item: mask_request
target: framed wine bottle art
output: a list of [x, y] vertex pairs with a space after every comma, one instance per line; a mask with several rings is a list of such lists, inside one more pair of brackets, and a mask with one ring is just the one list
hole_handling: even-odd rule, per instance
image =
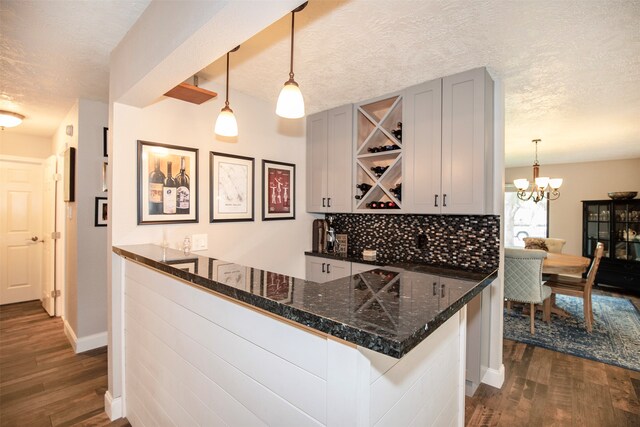
[[198, 222], [198, 149], [138, 140], [138, 178], [137, 182], [138, 192], [138, 224], [179, 223]]

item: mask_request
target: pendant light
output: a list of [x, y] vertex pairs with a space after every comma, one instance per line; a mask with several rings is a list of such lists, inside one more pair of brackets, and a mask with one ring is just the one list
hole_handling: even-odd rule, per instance
[[292, 11], [291, 38], [290, 67], [289, 80], [285, 82], [278, 99], [276, 109], [276, 113], [279, 117], [294, 119], [304, 117], [305, 113], [304, 100], [301, 92], [297, 83], [294, 79], [293, 64], [294, 42], [294, 25], [295, 13], [302, 11], [306, 7], [308, 2], [305, 2], [297, 8]]
[[8, 111], [0, 110], [0, 128], [4, 129], [5, 128], [9, 128], [17, 126], [22, 122], [25, 117], [20, 114]]
[[237, 122], [233, 111], [229, 106], [229, 53], [237, 51], [240, 47], [239, 45], [227, 53], [226, 58], [226, 94], [225, 105], [222, 109], [216, 121], [215, 128], [215, 133], [218, 135], [228, 137], [233, 137], [238, 136], [238, 131]]

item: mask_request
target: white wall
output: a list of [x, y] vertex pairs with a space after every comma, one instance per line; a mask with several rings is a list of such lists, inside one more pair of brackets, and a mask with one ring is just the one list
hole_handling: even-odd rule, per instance
[[[200, 106], [168, 98], [142, 109], [114, 103], [112, 140], [113, 146], [112, 160], [114, 167], [112, 201], [112, 245], [122, 245], [144, 243], [161, 244], [165, 238], [172, 247], [178, 247], [186, 235], [203, 232], [208, 235], [209, 248], [206, 254], [216, 258], [299, 277], [304, 277], [304, 251], [311, 248], [311, 225], [313, 217], [305, 212], [305, 153], [304, 120], [288, 121], [278, 119], [274, 112], [275, 106], [234, 90], [230, 95], [231, 106], [236, 113], [240, 135], [234, 143], [216, 138], [213, 131], [215, 121], [224, 101], [223, 95]], [[195, 148], [199, 148], [199, 183], [198, 192], [199, 222], [188, 224], [137, 225], [137, 140], [142, 140]], [[209, 223], [209, 151], [255, 157], [254, 206], [254, 222]], [[261, 201], [262, 167], [260, 162], [264, 159], [296, 164], [296, 220], [262, 221]], [[225, 88], [207, 87], [222, 94]]]
[[[76, 155], [75, 202], [63, 202], [62, 185], [58, 190], [57, 229], [62, 233], [62, 239], [58, 244], [58, 253], [65, 256], [58, 256], [56, 279], [64, 299], [64, 319], [78, 341], [96, 334], [103, 334], [106, 344], [107, 314], [106, 294], [107, 282], [106, 276], [107, 262], [104, 252], [107, 242], [106, 227], [94, 227], [95, 197], [107, 197], [102, 191], [103, 127], [107, 126], [108, 115], [106, 103], [86, 100], [78, 100], [61, 123], [53, 137], [52, 150], [59, 158], [58, 170], [61, 175], [64, 168], [63, 156], [67, 147], [73, 147], [77, 149]], [[66, 128], [69, 124], [73, 125], [74, 131], [72, 136], [66, 135]]]
[[[59, 311], [73, 330], [77, 330], [77, 273], [76, 269], [77, 263], [77, 224], [74, 218], [69, 219], [67, 213], [67, 205], [75, 205], [75, 203], [65, 203], [63, 194], [64, 182], [59, 180], [56, 204], [56, 230], [61, 233], [61, 239], [56, 242], [56, 287], [62, 291], [62, 300]], [[76, 101], [59, 126], [52, 138], [52, 151], [58, 158], [57, 170], [62, 176], [64, 169], [64, 151], [69, 147], [78, 147], [79, 102]], [[66, 125], [73, 125], [74, 132], [72, 136], [66, 135]]]
[[[540, 176], [545, 176], [563, 178], [564, 182], [560, 190], [560, 198], [549, 203], [549, 237], [564, 238], [567, 242], [562, 252], [573, 254], [582, 254], [582, 200], [608, 200], [607, 192], [616, 191], [640, 191], [640, 158], [632, 159], [581, 163], [540, 165]], [[532, 180], [532, 167], [506, 168], [505, 183], [512, 183], [514, 179], [525, 178]]]
[[49, 157], [52, 153], [52, 139], [50, 138], [36, 136], [6, 131], [0, 131], [0, 155], [7, 155], [23, 157], [39, 158], [43, 159]]
[[78, 236], [77, 245], [78, 258], [77, 273], [77, 301], [78, 323], [75, 332], [79, 339], [99, 333], [104, 333], [106, 342], [107, 320], [107, 260], [105, 256], [105, 248], [107, 244], [107, 227], [95, 227], [95, 197], [107, 197], [107, 193], [102, 191], [102, 165], [106, 160], [103, 156], [103, 129], [108, 124], [108, 109], [106, 103], [81, 99], [79, 103], [78, 144], [76, 178], [76, 214]]

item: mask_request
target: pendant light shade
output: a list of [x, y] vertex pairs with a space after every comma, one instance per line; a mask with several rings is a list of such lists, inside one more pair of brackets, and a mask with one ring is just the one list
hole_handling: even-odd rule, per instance
[[24, 120], [24, 116], [20, 114], [2, 110], [0, 110], [0, 128], [9, 128], [17, 126]]
[[241, 46], [238, 46], [227, 53], [226, 72], [226, 94], [225, 105], [222, 109], [217, 118], [214, 130], [215, 134], [227, 137], [233, 137], [238, 136], [238, 128], [236, 119], [232, 109], [229, 106], [229, 53], [237, 51]]
[[292, 11], [290, 65], [289, 80], [285, 82], [284, 86], [279, 95], [276, 107], [276, 114], [281, 117], [285, 118], [294, 119], [304, 117], [305, 113], [304, 99], [297, 83], [294, 79], [293, 65], [294, 43], [295, 13], [302, 11], [307, 6], [307, 1]]
[[294, 119], [304, 117], [305, 113], [304, 99], [298, 85], [295, 81], [291, 80], [286, 82], [279, 95], [276, 108], [276, 113], [279, 117]]
[[237, 122], [234, 114], [231, 108], [225, 106], [218, 115], [215, 126], [215, 133], [220, 136], [233, 137], [238, 135], [238, 131]]

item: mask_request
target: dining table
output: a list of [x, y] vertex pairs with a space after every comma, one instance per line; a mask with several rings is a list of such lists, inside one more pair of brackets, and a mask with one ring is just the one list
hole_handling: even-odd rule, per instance
[[547, 252], [547, 257], [543, 260], [542, 271], [543, 274], [581, 274], [585, 272], [589, 266], [591, 261], [590, 258], [577, 255]]

